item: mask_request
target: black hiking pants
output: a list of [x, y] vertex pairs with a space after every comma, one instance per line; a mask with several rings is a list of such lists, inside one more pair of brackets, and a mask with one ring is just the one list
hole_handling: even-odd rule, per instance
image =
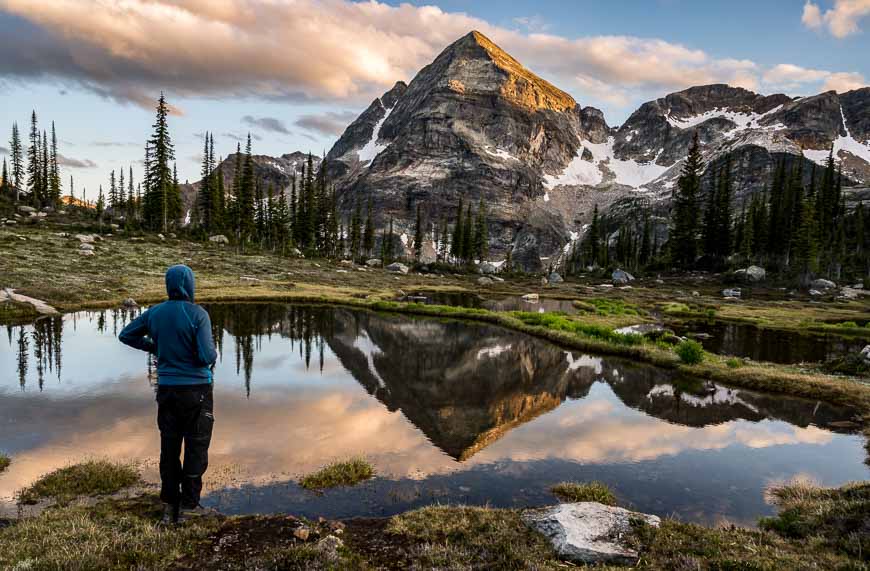
[[[185, 508], [196, 507], [199, 503], [202, 486], [202, 477], [208, 467], [208, 453], [214, 421], [213, 408], [213, 391], [211, 383], [198, 385], [174, 386], [159, 385], [157, 391], [158, 415], [157, 419], [161, 440], [160, 466], [161, 486], [161, 500], [166, 503]], [[182, 443], [184, 447], [183, 463], [181, 459]]]

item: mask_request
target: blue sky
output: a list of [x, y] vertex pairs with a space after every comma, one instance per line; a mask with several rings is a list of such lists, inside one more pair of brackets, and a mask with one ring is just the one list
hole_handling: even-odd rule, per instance
[[870, 29], [870, 0], [693, 2], [684, 0], [538, 2], [355, 2], [341, 0], [0, 0], [0, 153], [5, 149], [13, 120], [26, 133], [31, 109], [35, 109], [44, 128], [56, 121], [62, 154], [69, 159], [63, 176], [74, 175], [78, 194], [84, 186], [92, 198], [111, 170], [132, 166], [138, 180], [143, 146], [153, 120], [153, 101], [162, 89], [180, 113], [170, 118], [181, 179], [197, 180], [203, 131], [215, 132], [217, 153], [226, 156], [249, 130], [254, 135], [254, 152], [274, 155], [300, 150], [320, 153], [329, 149], [343, 126], [397, 80], [408, 81], [445, 46], [471, 29], [479, 29], [534, 71], [571, 94], [581, 104], [602, 108], [610, 125], [621, 123], [640, 103], [695, 84], [725, 82], [766, 93], [813, 94], [831, 88], [842, 91], [866, 85], [870, 76], [870, 45], [865, 28]]

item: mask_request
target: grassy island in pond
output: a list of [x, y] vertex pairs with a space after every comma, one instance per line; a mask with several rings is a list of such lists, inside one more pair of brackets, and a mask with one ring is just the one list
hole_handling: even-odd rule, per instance
[[352, 486], [374, 477], [374, 468], [365, 458], [352, 458], [347, 460], [334, 462], [322, 468], [316, 472], [305, 476], [300, 480], [300, 484], [303, 488], [314, 491], [318, 491], [339, 486]]

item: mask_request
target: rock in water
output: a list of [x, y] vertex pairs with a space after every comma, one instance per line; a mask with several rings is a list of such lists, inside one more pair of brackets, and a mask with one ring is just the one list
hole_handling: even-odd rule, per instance
[[560, 558], [574, 563], [585, 564], [633, 565], [637, 563], [638, 553], [630, 547], [627, 540], [632, 532], [632, 520], [638, 520], [655, 527], [660, 526], [660, 520], [657, 516], [633, 512], [622, 508], [607, 506], [593, 502], [580, 502], [555, 506], [536, 510], [529, 510], [523, 514], [524, 521], [533, 529], [537, 530], [549, 539]]
[[394, 262], [387, 266], [386, 270], [390, 272], [395, 273], [408, 274], [409, 270], [408, 266], [398, 262]]

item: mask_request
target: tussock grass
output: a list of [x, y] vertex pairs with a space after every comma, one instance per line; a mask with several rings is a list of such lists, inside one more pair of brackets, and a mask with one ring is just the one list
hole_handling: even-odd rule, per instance
[[341, 486], [352, 486], [374, 477], [374, 468], [368, 461], [360, 457], [332, 463], [311, 474], [307, 475], [301, 479], [299, 483], [303, 488], [311, 490], [321, 490]]
[[125, 502], [111, 500], [100, 502], [95, 506], [67, 506], [48, 509], [37, 517], [23, 519], [13, 525], [0, 529], [0, 569], [88, 571], [92, 570], [163, 569], [179, 557], [193, 551], [217, 526], [210, 517], [182, 526], [163, 528], [156, 525], [159, 503], [158, 498], [150, 498], [149, 504], [158, 506], [152, 513], [139, 513]]
[[564, 482], [554, 485], [550, 490], [560, 499], [571, 502], [596, 502], [610, 506], [615, 506], [617, 502], [615, 495], [606, 484], [596, 481], [586, 483]]
[[642, 315], [642, 310], [635, 305], [628, 303], [621, 299], [597, 298], [591, 298], [582, 300], [575, 300], [572, 305], [579, 310], [594, 313], [601, 316], [623, 316], [627, 315], [634, 316], [638, 316]]
[[18, 499], [21, 504], [34, 504], [43, 499], [65, 502], [79, 496], [95, 496], [112, 494], [126, 488], [133, 486], [141, 481], [138, 471], [131, 465], [102, 460], [93, 460], [61, 468], [47, 474], [19, 492]]
[[1, 473], [10, 465], [11, 461], [11, 460], [6, 454], [2, 453], [0, 453], [0, 473]]

